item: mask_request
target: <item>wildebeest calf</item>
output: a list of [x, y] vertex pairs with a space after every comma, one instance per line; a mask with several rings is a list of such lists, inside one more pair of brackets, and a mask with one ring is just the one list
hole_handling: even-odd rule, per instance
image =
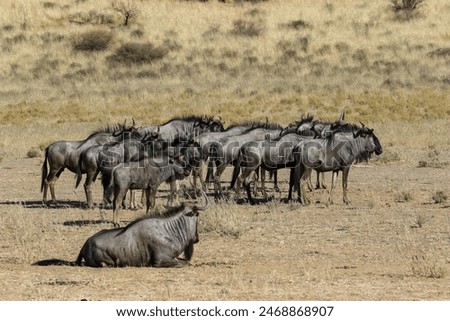
[[146, 213], [149, 214], [149, 209], [154, 207], [157, 189], [164, 182], [169, 182], [173, 180], [177, 180], [183, 179], [190, 174], [190, 168], [174, 163], [171, 158], [163, 158], [159, 159], [146, 159], [140, 162], [133, 162], [121, 164], [113, 169], [111, 176], [110, 186], [104, 186], [108, 183], [102, 181], [104, 189], [112, 188], [114, 192], [113, 207], [113, 224], [119, 227], [118, 217], [118, 213], [121, 204], [126, 194], [129, 189], [140, 189], [146, 191]]

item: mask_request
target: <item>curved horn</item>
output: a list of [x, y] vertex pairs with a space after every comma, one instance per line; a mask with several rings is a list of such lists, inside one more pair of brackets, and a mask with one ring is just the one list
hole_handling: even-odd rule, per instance
[[133, 125], [131, 126], [135, 127], [135, 120], [136, 119], [132, 118], [132, 123]]
[[123, 124], [123, 127], [125, 130], [126, 126], [126, 120], [127, 122], [126, 118]]
[[202, 207], [194, 206], [194, 210], [198, 211], [202, 211], [208, 208], [209, 206], [209, 200], [205, 192], [205, 191], [202, 190], [202, 193], [205, 199], [205, 205]]
[[363, 124], [360, 120], [360, 122], [362, 126], [362, 128], [365, 128], [364, 122]]

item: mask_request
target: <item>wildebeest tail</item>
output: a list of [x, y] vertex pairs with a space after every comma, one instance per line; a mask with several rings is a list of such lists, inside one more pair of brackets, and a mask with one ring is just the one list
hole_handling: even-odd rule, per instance
[[216, 148], [215, 144], [210, 144], [208, 154], [209, 155], [208, 160], [208, 167], [207, 171], [206, 180], [205, 181], [209, 183], [213, 182], [213, 172], [214, 160], [217, 159], [218, 155], [217, 154], [217, 146]]
[[241, 164], [242, 158], [242, 154], [239, 150], [238, 160], [237, 158], [236, 164], [233, 170], [232, 177], [230, 185], [231, 190], [233, 188], [239, 175], [240, 171]]
[[76, 262], [67, 261], [58, 259], [46, 259], [48, 260], [44, 260], [38, 261], [32, 264], [34, 266], [75, 266], [77, 265]]
[[76, 174], [76, 183], [75, 187], [76, 189], [79, 185], [82, 179], [82, 172], [83, 160], [82, 162], [83, 155], [84, 153], [82, 152], [79, 156], [77, 169]]
[[41, 184], [41, 192], [43, 192], [46, 178], [47, 178], [48, 172], [47, 161], [48, 163], [48, 146], [45, 150], [45, 156], [44, 161], [42, 167]]

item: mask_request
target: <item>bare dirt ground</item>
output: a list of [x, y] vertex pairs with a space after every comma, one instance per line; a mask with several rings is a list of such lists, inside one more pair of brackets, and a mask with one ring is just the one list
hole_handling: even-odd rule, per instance
[[[419, 168], [411, 162], [388, 165], [378, 165], [371, 163], [353, 168], [350, 173], [349, 190], [350, 205], [342, 205], [340, 183], [334, 196], [335, 204], [327, 207], [325, 191], [313, 191], [312, 198], [315, 203], [307, 207], [278, 201], [286, 197], [287, 183], [283, 180], [281, 194], [271, 192], [275, 200], [255, 206], [233, 202], [211, 205], [204, 215], [220, 215], [233, 233], [202, 228], [204, 221], [200, 222], [200, 241], [196, 246], [191, 266], [181, 269], [134, 268], [40, 267], [30, 265], [37, 260], [56, 258], [74, 261], [85, 240], [100, 229], [111, 228], [109, 221], [113, 215], [110, 210], [87, 210], [83, 208], [84, 196], [82, 188], [74, 190], [74, 175], [65, 171], [57, 183], [56, 192], [61, 204], [57, 207], [42, 206], [39, 190], [41, 158], [3, 158], [0, 166], [0, 300], [292, 300], [450, 300], [450, 210], [448, 202], [436, 203], [431, 198], [438, 189], [449, 195], [450, 171], [446, 168]], [[124, 210], [121, 214], [122, 221], [129, 221], [143, 214], [143, 210], [136, 211]], [[161, 191], [157, 202], [164, 204], [165, 191]], [[96, 200], [100, 199], [100, 186], [96, 183]], [[441, 153], [442, 159], [448, 159], [449, 151]]]

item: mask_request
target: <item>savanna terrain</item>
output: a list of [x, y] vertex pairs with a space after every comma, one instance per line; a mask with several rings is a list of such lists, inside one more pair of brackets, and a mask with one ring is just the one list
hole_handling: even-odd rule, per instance
[[[450, 119], [450, 3], [444, 0], [424, 1], [416, 11], [393, 10], [390, 1], [339, 1], [285, 0], [220, 2], [176, 1], [4, 0], [0, 17], [0, 250], [0, 300], [438, 300], [450, 300], [450, 210], [449, 203]], [[103, 124], [135, 120], [138, 126], [162, 123], [175, 116], [192, 114], [222, 116], [225, 126], [242, 121], [266, 119], [286, 125], [308, 112], [323, 120], [335, 120], [343, 109], [349, 122], [361, 122], [374, 129], [385, 151], [382, 155], [351, 169], [349, 183], [350, 205], [342, 205], [340, 185], [334, 195], [334, 204], [326, 204], [327, 191], [311, 191], [312, 205], [285, 204], [288, 174], [282, 170], [281, 193], [269, 189], [272, 200], [253, 206], [231, 199], [211, 204], [200, 218], [200, 241], [196, 246], [191, 266], [181, 269], [128, 268], [118, 269], [97, 269], [82, 267], [35, 267], [33, 261], [55, 258], [74, 261], [85, 240], [100, 229], [111, 228], [111, 210], [85, 210], [83, 188], [74, 189], [74, 174], [65, 171], [55, 186], [59, 205], [43, 205], [39, 186], [44, 148], [56, 140], [81, 140]], [[143, 214], [143, 210], [123, 210], [120, 217], [125, 223]], [[165, 184], [159, 194], [157, 207], [162, 209], [167, 191]], [[101, 187], [97, 182], [94, 196], [100, 202]], [[189, 179], [181, 183], [190, 188]]]

